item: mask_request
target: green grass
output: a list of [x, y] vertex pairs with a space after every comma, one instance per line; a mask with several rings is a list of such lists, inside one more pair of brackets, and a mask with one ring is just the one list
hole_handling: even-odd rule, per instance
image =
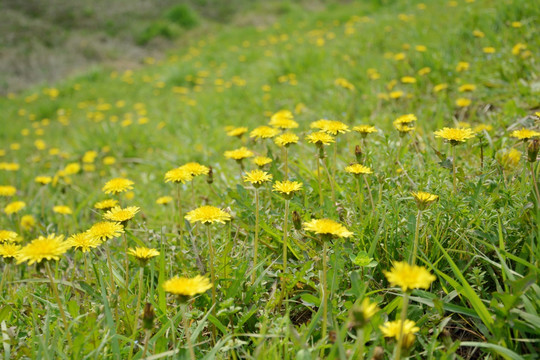
[[[181, 186], [183, 214], [204, 204], [214, 205], [231, 213], [231, 223], [211, 225], [218, 304], [212, 314], [210, 290], [189, 302], [187, 315], [196, 358], [290, 359], [349, 358], [364, 344], [364, 359], [383, 349], [385, 359], [393, 356], [397, 342], [382, 336], [379, 325], [401, 317], [403, 292], [389, 284], [384, 274], [395, 261], [407, 261], [412, 251], [418, 211], [411, 191], [427, 191], [440, 197], [420, 215], [417, 262], [437, 277], [430, 288], [412, 291], [406, 314], [420, 329], [407, 355], [413, 358], [477, 358], [534, 359], [540, 334], [538, 264], [539, 210], [525, 144], [509, 136], [511, 131], [523, 128], [538, 129], [538, 63], [536, 57], [539, 10], [530, 2], [477, 0], [472, 2], [431, 1], [422, 9], [417, 2], [357, 2], [344, 5], [330, 4], [309, 12], [293, 4], [278, 9], [275, 23], [260, 26], [212, 24], [212, 35], [195, 35], [184, 48], [171, 51], [164, 60], [148, 59], [146, 67], [120, 72], [101, 67], [58, 83], [1, 98], [0, 163], [19, 163], [19, 171], [0, 170], [0, 184], [18, 188], [15, 197], [0, 197], [1, 208], [18, 199], [27, 205], [17, 214], [0, 216], [0, 228], [19, 232], [23, 246], [39, 236], [54, 233], [68, 236], [86, 230], [103, 217], [92, 205], [109, 197], [100, 190], [108, 179], [121, 176], [135, 181], [134, 190], [117, 197], [122, 206], [138, 206], [142, 209], [126, 227], [128, 247], [148, 246], [161, 252], [144, 267], [141, 308], [136, 309], [139, 286], [139, 265], [131, 255], [126, 275], [124, 238], [111, 239], [85, 255], [74, 249], [50, 263], [67, 319], [67, 330], [44, 266], [4, 261], [0, 293], [3, 358], [88, 358], [141, 359], [146, 345], [148, 359], [190, 358], [179, 304], [161, 285], [175, 275], [192, 277], [209, 271], [209, 252], [205, 227], [185, 222], [183, 232], [178, 228], [177, 185], [164, 182], [164, 173], [192, 160], [213, 168], [213, 184], [202, 175]], [[288, 298], [280, 308], [284, 201], [267, 183], [260, 190], [259, 263], [251, 264], [256, 219], [253, 187], [240, 179], [240, 166], [222, 153], [243, 146], [274, 159], [266, 168], [275, 181], [284, 179], [282, 150], [272, 142], [226, 136], [226, 125], [254, 127], [267, 124], [271, 115], [283, 108], [294, 112], [300, 142], [288, 148], [289, 177], [303, 183], [303, 190], [290, 200], [290, 212], [299, 214], [300, 223], [324, 217], [340, 222], [355, 235], [328, 243], [328, 337], [322, 337], [323, 310], [321, 284], [322, 244], [289, 217]], [[324, 203], [319, 205], [315, 146], [305, 140], [313, 120], [338, 119], [351, 127], [370, 123], [379, 129], [364, 140], [355, 131], [337, 136], [337, 162], [333, 161], [334, 144], [325, 148], [329, 173], [336, 167], [334, 203], [328, 174], [322, 171]], [[453, 160], [449, 145], [433, 133], [442, 128], [463, 125], [493, 127], [457, 147]], [[377, 303], [380, 310], [359, 333], [349, 327], [351, 310], [365, 298]], [[355, 145], [362, 147], [362, 162], [374, 171], [367, 177], [369, 189], [360, 177], [361, 209], [355, 179], [343, 169], [355, 161]], [[401, 138], [391, 122], [409, 112], [417, 115], [416, 130]], [[147, 301], [156, 315], [149, 332], [133, 328]], [[41, 186], [33, 180], [38, 175], [56, 176], [55, 184]], [[24, 230], [19, 223], [22, 215], [33, 215], [37, 224]], [[61, 171], [74, 162], [82, 167], [76, 174], [66, 175]], [[73, 215], [55, 214], [55, 205], [68, 205]], [[515, 163], [503, 154], [511, 148], [522, 153]], [[167, 205], [156, 205], [156, 198], [167, 195], [176, 200]], [[335, 84], [340, 77], [354, 85], [354, 91]], [[456, 165], [458, 190], [453, 192], [452, 161]], [[471, 105], [462, 108], [455, 105], [458, 98], [471, 99]], [[83, 162], [88, 150], [98, 153], [93, 162]], [[474, 92], [459, 92], [463, 84], [475, 84]], [[515, 55], [511, 50], [520, 42], [528, 47]], [[455, 70], [461, 61], [470, 63], [468, 71]], [[414, 76], [416, 84], [402, 83], [403, 76]], [[102, 161], [111, 155], [117, 162], [107, 165]], [[394, 91], [404, 92], [398, 99], [389, 98]], [[419, 76], [418, 71], [428, 66], [431, 72]], [[481, 30], [485, 37], [474, 37], [473, 30]], [[439, 84], [448, 84], [445, 90], [434, 92]], [[257, 168], [246, 159], [246, 171]], [[494, 54], [483, 53], [483, 48], [492, 46]]]

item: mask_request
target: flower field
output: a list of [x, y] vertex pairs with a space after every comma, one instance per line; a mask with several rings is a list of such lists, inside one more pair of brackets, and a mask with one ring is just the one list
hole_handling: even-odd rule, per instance
[[537, 359], [540, 346], [539, 228], [540, 218], [539, 166], [540, 130], [539, 26], [540, 9], [534, 1], [436, 0], [423, 2], [363, 1], [343, 4], [330, 2], [312, 11], [294, 7], [264, 26], [213, 25], [162, 58], [147, 58], [141, 67], [119, 71], [99, 67], [63, 81], [0, 97], [0, 337], [1, 359], [435, 359]]

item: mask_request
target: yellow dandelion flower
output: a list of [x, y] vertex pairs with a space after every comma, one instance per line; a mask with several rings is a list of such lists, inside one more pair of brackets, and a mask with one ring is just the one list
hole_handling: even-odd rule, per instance
[[124, 178], [115, 178], [110, 180], [103, 186], [102, 191], [107, 194], [116, 194], [127, 191], [133, 189], [134, 182], [128, 179]]
[[489, 124], [477, 124], [473, 129], [474, 132], [477, 133], [484, 131], [490, 132], [489, 131], [493, 130], [493, 126]]
[[324, 124], [321, 130], [325, 132], [334, 136], [336, 136], [339, 134], [345, 133], [350, 131], [348, 125], [347, 125], [342, 122], [334, 120], [329, 120], [324, 123]]
[[3, 185], [1, 186], [0, 187], [0, 196], [9, 197], [10, 197], [16, 194], [17, 189], [13, 186], [7, 185]]
[[165, 205], [173, 201], [173, 198], [170, 196], [163, 196], [161, 197], [160, 197], [156, 200], [156, 204]]
[[95, 237], [92, 237], [87, 231], [82, 233], [75, 234], [69, 237], [67, 241], [69, 242], [71, 246], [82, 251], [84, 253], [89, 251], [93, 248], [95, 248], [102, 244], [102, 241]]
[[223, 224], [231, 219], [230, 214], [216, 207], [206, 205], [193, 210], [187, 213], [185, 217], [190, 223], [200, 222], [204, 224], [209, 224], [218, 222]]
[[361, 328], [365, 326], [378, 311], [377, 304], [370, 301], [369, 298], [364, 298], [361, 304], [353, 306], [350, 313], [350, 327], [355, 328]]
[[275, 128], [268, 126], [259, 126], [250, 132], [250, 138], [261, 139], [273, 138], [279, 134], [279, 130]]
[[505, 170], [512, 170], [518, 166], [522, 155], [518, 150], [513, 148], [511, 149], [507, 149], [501, 150], [496, 153], [496, 159], [503, 168]]
[[466, 107], [470, 105], [471, 105], [472, 102], [473, 101], [467, 98], [458, 98], [455, 103], [457, 107]]
[[442, 84], [438, 84], [433, 87], [433, 92], [437, 93], [442, 91], [448, 88], [448, 84], [444, 83], [440, 83]]
[[179, 296], [191, 297], [205, 292], [213, 286], [207, 278], [201, 276], [197, 276], [193, 278], [175, 277], [166, 281], [163, 285], [164, 290], [169, 293]]
[[403, 324], [403, 326], [401, 320], [391, 321], [392, 322], [387, 322], [380, 326], [380, 329], [385, 337], [392, 337], [399, 341], [402, 328], [403, 327], [403, 332], [404, 336], [410, 334], [414, 334], [418, 332], [420, 328], [416, 326], [415, 322], [407, 319]]
[[436, 277], [429, 272], [426, 268], [419, 266], [409, 264], [405, 262], [395, 262], [391, 271], [383, 271], [391, 286], [399, 286], [404, 292], [415, 289], [428, 289], [432, 282], [436, 280]]
[[114, 222], [118, 222], [122, 223], [126, 221], [131, 220], [140, 210], [140, 208], [135, 206], [131, 206], [124, 209], [118, 206], [117, 206], [106, 212], [103, 216], [105, 219]]
[[287, 110], [280, 110], [271, 116], [270, 120], [269, 125], [277, 128], [286, 129], [298, 128], [299, 124], [295, 121], [294, 122], [294, 117], [291, 111]]
[[116, 206], [118, 206], [119, 203], [118, 200], [114, 199], [108, 199], [101, 201], [94, 204], [94, 208], [100, 210], [107, 210], [112, 208]]
[[416, 78], [415, 78], [411, 76], [405, 76], [400, 79], [402, 83], [407, 84], [413, 84], [417, 82]]
[[263, 167], [268, 164], [272, 162], [272, 159], [268, 157], [260, 156], [258, 156], [253, 159], [253, 163], [260, 167]]
[[402, 91], [393, 91], [389, 93], [389, 98], [393, 99], [397, 99], [402, 97], [406, 94]]
[[476, 85], [472, 84], [462, 84], [458, 89], [459, 92], [471, 92], [475, 90], [476, 90]]
[[[4, 260], [8, 260], [9, 261], [17, 257], [17, 255], [21, 248], [21, 247], [22, 246], [11, 243], [3, 243], [5, 244], [0, 244], [0, 257], [4, 258]], [[5, 277], [5, 272], [4, 275]]]
[[116, 163], [116, 158], [112, 156], [107, 156], [103, 158], [103, 164], [106, 165], [112, 165]]
[[522, 43], [518, 43], [512, 47], [511, 53], [516, 56], [520, 54], [522, 51], [527, 49], [527, 45]]
[[95, 224], [87, 231], [90, 237], [97, 240], [104, 241], [117, 237], [121, 236], [122, 233], [124, 233], [124, 229], [122, 225], [117, 222], [112, 222], [106, 221], [104, 222], [100, 222]]
[[492, 54], [496, 52], [496, 49], [493, 47], [485, 47], [481, 50], [486, 54]]
[[272, 179], [272, 175], [266, 172], [259, 169], [254, 170], [246, 173], [244, 177], [244, 182], [248, 182], [252, 184], [256, 187], [259, 187], [263, 183], [271, 180]]
[[80, 171], [81, 167], [79, 163], [71, 163], [67, 165], [66, 166], [63, 170], [63, 173], [67, 176], [76, 174]]
[[246, 148], [247, 147], [241, 147], [241, 148], [229, 151], [225, 151], [224, 156], [227, 158], [237, 160], [237, 161], [242, 160], [246, 158], [253, 157], [254, 153]]
[[354, 91], [355, 89], [354, 85], [344, 78], [337, 78], [334, 82], [335, 85], [349, 90]]
[[240, 137], [244, 134], [248, 132], [248, 128], [246, 127], [234, 127], [228, 130], [227, 131], [227, 136], [236, 137]]
[[522, 23], [519, 21], [513, 21], [511, 24], [512, 27], [514, 28], [518, 28], [522, 27]]
[[374, 126], [370, 125], [360, 125], [353, 127], [353, 129], [352, 130], [359, 133], [364, 137], [371, 133], [377, 132], [377, 130]]
[[35, 226], [36, 222], [35, 218], [31, 215], [25, 215], [21, 217], [20, 226], [21, 224], [22, 229], [26, 230], [30, 230], [31, 229]]
[[306, 230], [313, 232], [316, 234], [337, 237], [349, 237], [353, 235], [353, 233], [349, 231], [341, 224], [329, 219], [314, 219], [309, 222], [305, 222], [303, 225]]
[[335, 141], [334, 137], [327, 133], [322, 131], [318, 131], [307, 135], [306, 138], [310, 144], [311, 143], [312, 143], [318, 146], [329, 145], [335, 142]]
[[401, 134], [399, 135], [403, 135], [407, 133], [415, 130], [415, 127], [410, 126], [407, 124], [395, 124], [394, 126], [398, 132]]
[[18, 235], [16, 232], [8, 230], [0, 230], [0, 243], [9, 242], [17, 242], [18, 236]]
[[427, 75], [427, 74], [431, 73], [431, 68], [429, 67], [425, 67], [418, 70], [417, 74], [421, 76]]
[[520, 140], [528, 141], [529, 139], [534, 138], [540, 136], [540, 132], [533, 130], [522, 128], [523, 129], [513, 131], [510, 135], [510, 137], [516, 138]]
[[472, 32], [473, 36], [474, 36], [478, 38], [484, 38], [485, 36], [484, 32], [481, 31], [477, 29], [476, 29]]
[[427, 206], [438, 199], [438, 196], [436, 195], [421, 191], [417, 191], [419, 192], [412, 192], [412, 196], [413, 196], [416, 202], [418, 207], [420, 210], [424, 210]]
[[471, 65], [467, 62], [461, 61], [460, 63], [459, 61], [456, 67], [456, 71], [458, 72], [461, 72], [469, 70], [470, 66]]
[[2, 162], [0, 164], [0, 170], [13, 171], [17, 171], [20, 169], [20, 165], [16, 163], [12, 163]]
[[450, 128], [446, 127], [442, 129], [435, 132], [435, 137], [442, 138], [448, 141], [454, 146], [476, 136], [473, 130], [469, 128]]
[[16, 201], [14, 202], [10, 203], [4, 207], [4, 212], [9, 215], [12, 214], [17, 213], [26, 207], [26, 203], [22, 201]]
[[301, 182], [293, 181], [285, 180], [287, 181], [276, 181], [273, 185], [273, 191], [279, 192], [281, 194], [287, 198], [288, 197], [301, 190], [303, 185]]
[[206, 175], [209, 173], [210, 169], [209, 167], [203, 165], [196, 162], [190, 162], [183, 165], [179, 169], [183, 169], [193, 176], [193, 177], [201, 175]]
[[59, 260], [61, 255], [63, 255], [71, 246], [70, 242], [64, 241], [64, 235], [55, 236], [55, 234], [51, 234], [46, 237], [41, 236], [22, 248], [21, 248], [16, 257], [18, 265], [23, 262], [28, 262], [29, 266], [35, 263], [39, 263], [43, 260]]
[[347, 166], [345, 169], [346, 172], [356, 175], [372, 174], [373, 172], [369, 167], [359, 164], [354, 164]]
[[135, 248], [130, 248], [128, 251], [128, 255], [131, 255], [135, 257], [139, 262], [141, 266], [145, 266], [148, 262], [152, 258], [160, 255], [160, 252], [155, 249], [151, 248], [143, 247], [139, 247]]
[[278, 146], [283, 147], [287, 147], [292, 144], [296, 144], [298, 142], [299, 138], [296, 134], [292, 133], [285, 133], [275, 138], [274, 141]]
[[417, 117], [413, 114], [404, 114], [406, 115], [402, 115], [395, 119], [393, 123], [395, 127], [396, 126], [399, 125], [410, 124], [416, 121], [417, 121]]
[[53, 207], [53, 212], [64, 215], [70, 215], [73, 213], [71, 208], [69, 206], [63, 205], [58, 205]]
[[310, 124], [310, 128], [315, 129], [317, 129], [322, 130], [330, 120], [325, 119], [321, 119], [316, 121], [315, 121]]
[[165, 182], [186, 183], [184, 182], [190, 181], [194, 178], [193, 177], [189, 171], [183, 168], [178, 168], [167, 171], [164, 178], [165, 178]]

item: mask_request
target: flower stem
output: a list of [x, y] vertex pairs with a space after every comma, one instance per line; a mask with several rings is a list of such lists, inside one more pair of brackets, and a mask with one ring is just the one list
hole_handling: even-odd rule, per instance
[[453, 191], [455, 195], [457, 194], [457, 190], [456, 171], [456, 163], [455, 150], [455, 146], [451, 145], [452, 153], [452, 164], [453, 182]]
[[190, 360], [196, 360], [196, 358], [192, 342], [191, 341], [191, 337], [189, 329], [189, 325], [187, 317], [187, 313], [186, 308], [187, 308], [187, 304], [183, 304], [181, 305], [182, 309], [183, 325], [187, 344], [188, 346], [190, 356]]
[[107, 261], [110, 273], [110, 287], [111, 293], [112, 295], [115, 291], [115, 282], [113, 272], [111, 259], [112, 259], [110, 252], [110, 247], [108, 243], [106, 247], [106, 251]]
[[65, 332], [68, 342], [71, 348], [72, 343], [71, 340], [71, 336], [69, 332], [68, 322], [67, 319], [62, 303], [60, 299], [57, 287], [48, 261], [46, 261], [45, 264], [51, 285], [51, 288], [55, 296], [65, 328]]
[[419, 236], [420, 223], [422, 212], [419, 208], [416, 219], [415, 235], [412, 254], [410, 262], [411, 265], [415, 265], [415, 264], [417, 253], [418, 244]]
[[182, 256], [183, 256], [184, 245], [183, 234], [183, 225], [184, 221], [183, 217], [182, 202], [180, 184], [179, 182], [177, 185], [177, 205], [179, 213], [179, 220], [178, 224], [180, 231], [180, 248]]
[[372, 208], [372, 214], [375, 210], [375, 206], [373, 198], [371, 191], [371, 189], [368, 181], [366, 175], [362, 176], [364, 177], [365, 184], [366, 184], [369, 197]]
[[323, 238], [323, 249], [322, 260], [323, 264], [322, 283], [322, 290], [323, 294], [322, 300], [323, 312], [322, 327], [322, 331], [321, 338], [324, 339], [327, 333], [327, 317], [328, 313], [327, 294], [327, 240]]
[[406, 319], [407, 312], [409, 300], [409, 294], [410, 293], [406, 292], [403, 297], [402, 309], [401, 314], [401, 321], [400, 328], [399, 337], [397, 345], [395, 352], [395, 356], [394, 359], [399, 360], [401, 359], [401, 350], [403, 342], [403, 335], [404, 323]]
[[[141, 305], [141, 299], [143, 283], [144, 272], [144, 268], [140, 266], [139, 273], [138, 291], [137, 300], [137, 304], [135, 308], [135, 311], [137, 314]], [[133, 327], [134, 331], [133, 333], [135, 336], [138, 330], [138, 318], [139, 317], [135, 316], [135, 323]]]
[[285, 176], [285, 180], [288, 180], [288, 149], [285, 145], [283, 148], [284, 154], [284, 163], [285, 169], [284, 167]]
[[534, 164], [532, 161], [530, 164], [530, 168], [534, 190], [535, 190], [536, 196], [537, 206], [540, 202], [540, 192], [538, 186], [537, 179], [536, 181], [536, 176], [534, 168]]
[[321, 208], [323, 205], [322, 184], [321, 178], [320, 163], [321, 160], [319, 156], [317, 156], [317, 177], [319, 188], [319, 201]]
[[285, 212], [283, 232], [284, 232], [283, 243], [283, 254], [282, 259], [283, 263], [282, 282], [282, 291], [279, 304], [280, 306], [282, 299], [286, 299], [287, 295], [287, 284], [286, 280], [287, 266], [288, 241], [288, 227], [289, 205], [289, 200], [285, 200]]
[[[6, 263], [4, 269], [4, 270], [1, 276], [2, 276], [2, 278], [0, 282], [0, 296], [4, 295], [3, 294], [3, 286], [7, 277], [9, 274], [9, 269], [10, 267], [8, 263]], [[8, 292], [9, 294], [9, 291]]]
[[259, 189], [255, 187], [255, 214], [256, 218], [255, 223], [255, 229], [253, 249], [253, 269], [251, 277], [251, 281], [252, 285], [255, 281], [256, 277], [256, 271], [258, 256], [259, 224]]
[[[207, 228], [207, 233], [209, 250], [210, 262], [209, 267], [210, 267], [212, 287], [212, 315], [215, 316], [216, 306], [216, 289], [217, 285], [214, 267], [214, 252], [211, 235], [210, 229], [210, 225], [208, 223]], [[215, 326], [212, 326], [212, 336], [215, 342], [216, 330]]]
[[336, 174], [337, 162], [337, 146], [338, 148], [337, 140], [334, 145], [333, 159], [332, 174], [332, 199], [335, 204], [335, 192], [334, 185], [336, 177], [335, 174]]
[[144, 345], [143, 352], [141, 358], [142, 360], [146, 359], [146, 354], [148, 349], [148, 345], [150, 338], [150, 330], [145, 330], [145, 334]]
[[360, 182], [358, 178], [359, 177], [355, 177], [356, 184], [356, 188], [358, 200], [358, 205], [360, 216], [362, 216], [362, 209], [363, 197], [360, 186]]
[[126, 234], [125, 231], [122, 235], [124, 242], [124, 251], [125, 257], [124, 255], [125, 261], [125, 279], [126, 293], [129, 289], [129, 260], [127, 255], [128, 251], [128, 243]]

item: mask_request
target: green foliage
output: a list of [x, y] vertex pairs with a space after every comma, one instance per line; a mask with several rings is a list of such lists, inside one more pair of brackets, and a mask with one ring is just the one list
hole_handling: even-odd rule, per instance
[[179, 27], [173, 23], [164, 20], [160, 20], [152, 23], [145, 28], [144, 30], [137, 34], [135, 40], [138, 45], [145, 45], [153, 39], [157, 37], [161, 37], [170, 40], [177, 37], [180, 33]]
[[[60, 299], [59, 307], [44, 267], [1, 261], [0, 320], [3, 358], [189, 358], [186, 337], [195, 345], [195, 359], [273, 359], [360, 358], [371, 359], [376, 353], [391, 359], [397, 343], [381, 334], [380, 326], [401, 316], [404, 292], [389, 285], [385, 274], [394, 262], [410, 260], [419, 225], [417, 262], [438, 277], [429, 288], [411, 291], [406, 316], [420, 328], [408, 353], [411, 358], [463, 359], [483, 357], [533, 360], [540, 335], [539, 237], [540, 214], [532, 174], [538, 174], [538, 164], [526, 162], [526, 143], [509, 136], [514, 129], [538, 129], [538, 63], [533, 50], [540, 47], [537, 22], [540, 9], [531, 2], [477, 0], [473, 2], [437, 0], [419, 8], [416, 3], [381, 1], [324, 4], [310, 12], [291, 2], [255, 5], [254, 25], [230, 26], [208, 24], [210, 35], [195, 35], [163, 58], [147, 58], [143, 66], [114, 70], [102, 66], [75, 77], [0, 99], [3, 126], [0, 132], [0, 185], [16, 186], [13, 197], [0, 197], [0, 211], [11, 201], [24, 200], [27, 206], [16, 215], [1, 214], [0, 228], [18, 232], [23, 246], [41, 235], [55, 233], [67, 236], [84, 231], [104, 217], [93, 205], [109, 196], [100, 191], [106, 180], [123, 176], [135, 181], [133, 192], [113, 196], [124, 206], [138, 206], [142, 209], [126, 226], [126, 238], [111, 239], [86, 253], [73, 249], [51, 263]], [[288, 272], [282, 273], [285, 200], [267, 184], [260, 187], [259, 263], [251, 264], [256, 220], [253, 187], [243, 181], [241, 165], [222, 156], [225, 151], [244, 146], [273, 160], [265, 169], [275, 181], [284, 180], [284, 152], [272, 140], [254, 141], [248, 133], [283, 108], [291, 111], [300, 127], [291, 130], [301, 139], [288, 147], [289, 178], [302, 182], [304, 188], [289, 201], [299, 227], [288, 221]], [[213, 309], [209, 290], [189, 301], [185, 323], [176, 298], [166, 293], [161, 284], [173, 276], [206, 274], [210, 266], [206, 225], [190, 224], [180, 216], [206, 203], [229, 211], [232, 222], [210, 225], [215, 256], [217, 303]], [[300, 224], [323, 216], [347, 226], [353, 237], [328, 241], [328, 324], [331, 338], [323, 338], [322, 239], [304, 230]], [[318, 149], [306, 141], [312, 121], [336, 118], [350, 127], [372, 124], [378, 131], [365, 137], [353, 131], [338, 135], [336, 145], [327, 146], [320, 171], [323, 202], [319, 204]], [[213, 167], [213, 177], [198, 176], [185, 184], [164, 183], [165, 172], [193, 160]], [[188, 16], [183, 12], [143, 28], [139, 41], [179, 35]], [[433, 132], [446, 127], [491, 125], [453, 149]], [[139, 262], [125, 253], [127, 247], [148, 246], [161, 252], [142, 271], [142, 291], [139, 295]], [[360, 329], [354, 328], [350, 316], [367, 297], [381, 309]], [[416, 114], [416, 131], [400, 137], [392, 125], [398, 115]], [[358, 144], [362, 162], [374, 172], [358, 179], [343, 170], [354, 161]], [[411, 192], [422, 190], [439, 196], [420, 216]], [[145, 302], [153, 307], [152, 328], [147, 332], [141, 328], [140, 318]], [[518, 151], [522, 157], [512, 166], [503, 167], [499, 155], [510, 149]], [[243, 137], [227, 137], [225, 126], [248, 127]], [[22, 215], [32, 215], [37, 224], [26, 229], [20, 225]], [[53, 211], [55, 205], [69, 205], [74, 214], [64, 216]], [[39, 175], [51, 175], [55, 183], [40, 185], [33, 180]], [[76, 174], [66, 175], [68, 163], [82, 167]], [[242, 162], [245, 172], [256, 168], [250, 158]], [[458, 97], [472, 100], [466, 107], [456, 105]], [[173, 197], [167, 205], [155, 203], [162, 196]], [[473, 91], [459, 90], [464, 83], [477, 86]], [[21, 166], [16, 172], [4, 168], [12, 162]], [[482, 48], [493, 45], [497, 52], [487, 55]], [[468, 70], [456, 70], [461, 61], [469, 62]], [[512, 49], [520, 43], [527, 46], [516, 55]], [[454, 192], [452, 174], [456, 166], [457, 188]], [[401, 80], [405, 75], [416, 78], [415, 84]], [[287, 297], [280, 299], [284, 277]], [[200, 15], [204, 2], [192, 5]], [[236, 0], [213, 10], [225, 11]], [[60, 306], [65, 310], [68, 326], [63, 322]], [[482, 30], [484, 37], [474, 36], [473, 30]]]
[[196, 27], [200, 22], [199, 18], [197, 14], [191, 7], [186, 4], [180, 4], [171, 8], [165, 13], [165, 17], [170, 21], [186, 29], [190, 29]]

